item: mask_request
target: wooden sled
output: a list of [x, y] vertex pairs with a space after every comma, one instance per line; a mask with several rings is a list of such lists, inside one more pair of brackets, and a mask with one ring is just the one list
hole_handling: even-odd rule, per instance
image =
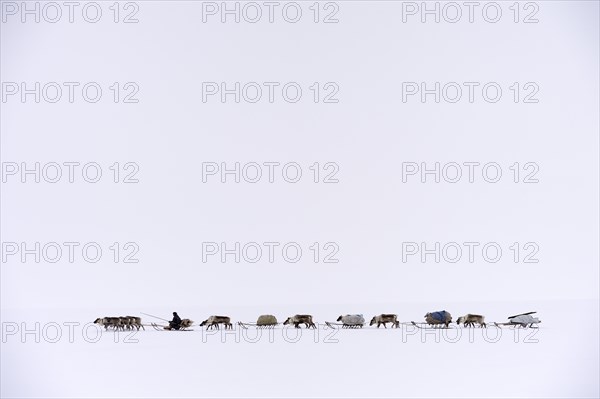
[[334, 329], [342, 328], [343, 329], [352, 329], [363, 328], [362, 324], [349, 325], [342, 323], [334, 322], [330, 322], [326, 321], [325, 323], [327, 327]]
[[160, 331], [192, 331], [194, 330], [189, 328], [193, 325], [193, 321], [189, 319], [183, 319], [180, 328], [176, 330], [172, 328], [168, 325], [160, 325], [156, 323], [151, 323], [151, 325], [155, 330]]
[[[424, 322], [418, 323], [413, 321], [412, 320], [410, 324], [420, 329], [427, 329], [434, 330], [445, 329], [456, 328], [451, 325], [451, 324], [446, 327], [445, 323], [435, 324], [429, 324]], [[409, 325], [406, 323], [401, 323], [404, 325]]]
[[273, 329], [277, 326], [281, 324], [279, 323], [270, 324], [266, 324], [248, 323], [238, 322], [237, 324], [244, 329], [248, 329], [248, 327], [253, 327], [261, 329]]
[[[537, 326], [537, 322], [532, 322], [514, 321], [513, 319], [517, 318], [520, 316], [528, 316], [537, 313], [536, 311], [531, 311], [533, 312], [529, 312], [515, 315], [511, 316], [508, 317], [509, 321], [510, 322], [502, 323], [494, 323], [497, 327], [504, 326], [513, 326], [516, 328], [540, 328]], [[538, 322], [540, 322], [539, 319]]]

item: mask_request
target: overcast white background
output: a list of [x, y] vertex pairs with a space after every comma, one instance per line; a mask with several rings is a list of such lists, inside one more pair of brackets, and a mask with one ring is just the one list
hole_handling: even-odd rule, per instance
[[[219, 13], [203, 23], [203, 2], [138, 2], [137, 24], [114, 23], [110, 2], [100, 2], [104, 14], [97, 24], [84, 21], [78, 8], [71, 24], [66, 15], [57, 23], [25, 21], [4, 11], [1, 27], [1, 79], [4, 83], [98, 82], [104, 90], [100, 102], [88, 104], [75, 89], [75, 102], [50, 103], [11, 95], [1, 102], [1, 151], [2, 163], [98, 162], [104, 173], [99, 183], [89, 184], [76, 174], [76, 183], [21, 182], [18, 173], [1, 184], [2, 243], [99, 242], [104, 252], [99, 263], [86, 263], [77, 249], [75, 263], [69, 263], [65, 253], [58, 263], [22, 261], [19, 254], [3, 259], [1, 271], [2, 322], [34, 321], [42, 315], [59, 322], [69, 319], [85, 323], [102, 316], [147, 312], [168, 317], [174, 309], [198, 322], [211, 314], [228, 313], [234, 320], [251, 320], [261, 313], [275, 313], [280, 319], [295, 313], [313, 313], [320, 322], [348, 313], [397, 312], [401, 320], [420, 320], [427, 311], [446, 309], [454, 313], [479, 312], [498, 322], [521, 311], [546, 309], [540, 317], [557, 322], [541, 330], [557, 339], [539, 342], [539, 354], [581, 349], [587, 356], [552, 366], [558, 375], [571, 372], [567, 364], [581, 365], [583, 381], [557, 380], [549, 392], [535, 389], [549, 378], [542, 372], [513, 395], [598, 396], [598, 283], [599, 9], [597, 1], [538, 1], [537, 23], [513, 22], [512, 2], [499, 2], [503, 14], [498, 23], [486, 23], [478, 7], [470, 24], [465, 13], [458, 23], [420, 21], [420, 13], [403, 20], [403, 2], [338, 1], [337, 23], [313, 23], [312, 2], [299, 2], [304, 14], [298, 23], [286, 23], [277, 7], [274, 22], [221, 22]], [[44, 344], [7, 340], [2, 348], [2, 396], [96, 396], [97, 390], [64, 390], [65, 382], [45, 378], [44, 368], [31, 375], [17, 364], [27, 354], [47, 360]], [[271, 242], [299, 242], [304, 254], [298, 263], [285, 263], [278, 248], [275, 262], [236, 263], [214, 256], [202, 263], [202, 242]], [[219, 175], [202, 180], [202, 163], [297, 162], [302, 166], [303, 178], [296, 184], [286, 183], [277, 169], [274, 183], [220, 182]], [[419, 174], [402, 181], [402, 163], [495, 162], [502, 166], [502, 179], [496, 184], [485, 182], [478, 167], [474, 183], [421, 182]], [[257, 103], [222, 101], [216, 95], [202, 102], [202, 83], [297, 82], [304, 88], [300, 102], [286, 103], [277, 88], [274, 104], [264, 98]], [[480, 245], [471, 264], [465, 253], [458, 263], [421, 261], [418, 255], [402, 262], [402, 243], [497, 242], [504, 252], [497, 264], [484, 261]], [[314, 391], [288, 391], [283, 380], [271, 380], [268, 393], [257, 386], [225, 392], [225, 396], [287, 395], [292, 396], [403, 396], [381, 384], [374, 390], [336, 391], [319, 376], [297, 376], [313, 383]], [[465, 96], [456, 104], [413, 96], [402, 102], [402, 83], [480, 82], [473, 104]], [[355, 367], [345, 367], [344, 379], [382, 383], [367, 365], [374, 333], [344, 349], [361, 348]], [[406, 383], [408, 395], [463, 396], [457, 385], [445, 391], [416, 390], [430, 376], [419, 370]], [[139, 164], [138, 184], [113, 183], [109, 166], [115, 162]], [[591, 316], [589, 329], [571, 342], [561, 323], [575, 307], [581, 317]], [[339, 246], [338, 263], [313, 263], [309, 245], [334, 241]], [[338, 184], [312, 183], [313, 162], [339, 164]], [[137, 242], [139, 263], [113, 263], [110, 244]], [[138, 103], [113, 103], [110, 84], [136, 82]], [[338, 103], [314, 103], [309, 85], [336, 82]], [[511, 164], [537, 163], [537, 184], [513, 183]], [[539, 263], [513, 262], [511, 244], [537, 243]], [[513, 102], [513, 82], [538, 84], [537, 103]], [[481, 97], [481, 85], [495, 81], [504, 89], [500, 101], [490, 104]], [[202, 396], [199, 381], [197, 390], [168, 392], [166, 383], [144, 395]], [[509, 358], [496, 370], [495, 379], [518, 378]], [[263, 366], [270, 370], [290, 348], [284, 345], [276, 352], [268, 351]], [[14, 384], [16, 376], [39, 382], [39, 390], [27, 391]], [[479, 369], [463, 365], [451, 372], [478, 378]], [[215, 374], [224, 380], [261, 372], [236, 369], [235, 374]], [[101, 373], [88, 384], [110, 384], [111, 377]], [[227, 356], [234, 360], [242, 345], [227, 346]], [[198, 374], [216, 371], [194, 362]], [[168, 345], [170, 336], [160, 335], [160, 345]], [[532, 358], [533, 366], [552, 361]], [[384, 374], [396, 375], [393, 362]], [[327, 356], [312, 346], [314, 356]], [[153, 340], [145, 353], [155, 351]]]

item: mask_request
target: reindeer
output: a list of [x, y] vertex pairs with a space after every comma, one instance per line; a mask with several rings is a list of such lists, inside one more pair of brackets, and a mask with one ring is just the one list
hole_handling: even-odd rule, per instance
[[467, 314], [467, 315], [459, 317], [457, 320], [457, 324], [459, 324], [463, 323], [465, 327], [475, 327], [475, 323], [479, 324], [479, 326], [483, 327], [487, 327], [487, 326], [484, 320], [484, 316], [480, 315], [471, 314]]
[[399, 322], [397, 319], [397, 315], [395, 314], [380, 314], [382, 315], [374, 316], [370, 322], [370, 326], [377, 324], [377, 328], [379, 328], [382, 323], [386, 329], [387, 328], [387, 324], [388, 322], [392, 323], [392, 328], [394, 327], [398, 328], [399, 326]]
[[119, 317], [121, 325], [122, 325], [123, 329], [131, 330], [133, 327], [133, 322], [131, 317], [128, 316], [122, 317], [123, 316]]
[[142, 326], [141, 318], [139, 317], [130, 316], [126, 316], [130, 321], [130, 325], [132, 329], [135, 328], [139, 331], [139, 330], [141, 327], [144, 331], [145, 329], [143, 325]]
[[106, 329], [107, 331], [110, 326], [116, 330], [124, 330], [124, 327], [121, 321], [121, 317], [106, 317], [102, 318], [97, 318], [93, 323], [98, 324], [105, 327], [105, 331]]
[[316, 328], [316, 326], [313, 322], [312, 317], [311, 315], [298, 315], [299, 314], [287, 318], [283, 325], [293, 324], [295, 328], [300, 328], [298, 324], [305, 324], [306, 328]]
[[202, 326], [207, 325], [207, 330], [213, 328], [219, 329], [219, 324], [224, 324], [226, 330], [227, 329], [233, 329], [233, 327], [229, 317], [225, 316], [213, 316], [215, 315], [211, 316], [206, 320], [204, 321], [199, 325]]

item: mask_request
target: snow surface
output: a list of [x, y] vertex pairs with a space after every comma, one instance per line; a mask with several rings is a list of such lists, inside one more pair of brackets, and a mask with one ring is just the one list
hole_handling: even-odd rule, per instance
[[[413, 303], [363, 307], [332, 305], [312, 309], [290, 308], [223, 308], [217, 312], [231, 315], [234, 321], [254, 322], [259, 313], [274, 312], [280, 321], [289, 314], [312, 311], [320, 325], [317, 331], [278, 328], [272, 331], [242, 330], [236, 325], [233, 331], [205, 332], [196, 324], [212, 313], [206, 309], [176, 309], [181, 316], [192, 318], [196, 323], [193, 331], [183, 332], [156, 331], [150, 327], [138, 333], [102, 333], [97, 343], [86, 342], [82, 333], [84, 325], [99, 316], [131, 313], [130, 309], [106, 311], [74, 309], [70, 311], [3, 311], [3, 325], [10, 321], [25, 322], [28, 330], [34, 330], [34, 321], [40, 321], [39, 344], [34, 334], [22, 335], [22, 331], [2, 338], [2, 397], [358, 397], [598, 397], [598, 304], [592, 301], [575, 302], [513, 303], [482, 303], [474, 309], [472, 304], [456, 303], [443, 306], [455, 317], [470, 311], [485, 314], [488, 321], [506, 321], [507, 316], [536, 309], [542, 321], [539, 330], [505, 328], [435, 330], [421, 330], [409, 325], [398, 329], [368, 327], [356, 330], [333, 330], [324, 328], [323, 321], [335, 321], [340, 312], [360, 311], [367, 315], [395, 311], [403, 321], [421, 321], [425, 312], [439, 309], [439, 304]], [[74, 327], [73, 342], [69, 342], [68, 327], [62, 326], [62, 336], [56, 344], [47, 342], [56, 338], [56, 329], [49, 324], [54, 321], [62, 325], [66, 321], [82, 323]], [[172, 312], [162, 309], [146, 309], [148, 313], [167, 316]], [[95, 342], [97, 329], [89, 326], [87, 340]], [[148, 324], [152, 319], [144, 316], [143, 321]]]

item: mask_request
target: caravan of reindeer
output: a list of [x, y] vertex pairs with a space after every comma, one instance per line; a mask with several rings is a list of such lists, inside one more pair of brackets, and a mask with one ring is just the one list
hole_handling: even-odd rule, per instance
[[[381, 314], [373, 316], [368, 326], [383, 327], [387, 329], [388, 322], [394, 328], [398, 328], [402, 325], [411, 325], [421, 328], [449, 328], [453, 318], [449, 312], [444, 310], [426, 313], [424, 317], [425, 323], [407, 322], [400, 323], [396, 314]], [[317, 328], [312, 315], [308, 314], [298, 314], [288, 317], [283, 323], [279, 323], [276, 317], [270, 314], [259, 315], [256, 323], [237, 323], [240, 327], [245, 329], [249, 327], [264, 328], [274, 328], [278, 325], [309, 328]], [[93, 323], [103, 326], [105, 330], [112, 329], [116, 331], [145, 329], [140, 317], [130, 316], [122, 316], [120, 317], [109, 317], [97, 318]], [[361, 314], [348, 314], [339, 316], [335, 322], [325, 322], [326, 326], [331, 328], [354, 329], [362, 329], [365, 325], [365, 317]], [[537, 324], [541, 323], [540, 319], [531, 315], [537, 312], [528, 312], [509, 317], [507, 323], [491, 323], [496, 327], [507, 326], [527, 328], [537, 328]], [[214, 329], [218, 330], [221, 324], [225, 330], [234, 328], [230, 317], [212, 315], [199, 324], [200, 328], [206, 326], [207, 330]], [[472, 328], [477, 327], [484, 328], [488, 326], [483, 315], [469, 313], [458, 318], [456, 324], [465, 328]], [[193, 321], [189, 319], [181, 319], [180, 330], [189, 330], [193, 325]], [[151, 323], [155, 329], [168, 330], [175, 330], [167, 326], [161, 326]]]

